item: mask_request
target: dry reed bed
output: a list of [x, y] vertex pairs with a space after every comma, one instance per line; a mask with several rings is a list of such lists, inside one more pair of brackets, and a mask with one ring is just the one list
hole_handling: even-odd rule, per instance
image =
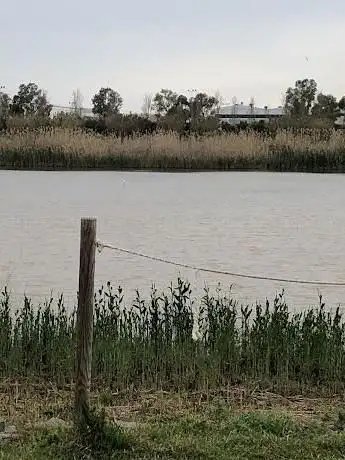
[[237, 134], [227, 134], [185, 138], [180, 139], [178, 134], [170, 133], [121, 139], [114, 136], [103, 136], [78, 130], [63, 129], [36, 130], [26, 130], [9, 132], [0, 136], [0, 167], [58, 167], [75, 168], [79, 167], [113, 169], [123, 168], [194, 169], [258, 169], [281, 170], [333, 170], [337, 171], [345, 169], [345, 136], [343, 132], [334, 130], [293, 132], [292, 130], [282, 130], [271, 136], [250, 132], [244, 132]]

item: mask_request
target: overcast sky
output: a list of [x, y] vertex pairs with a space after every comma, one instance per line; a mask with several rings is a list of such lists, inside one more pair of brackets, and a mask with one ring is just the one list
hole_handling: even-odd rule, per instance
[[154, 93], [163, 88], [170, 88], [179, 93], [193, 88], [210, 93], [219, 90], [227, 102], [235, 96], [246, 104], [252, 95], [257, 105], [281, 105], [283, 92], [299, 78], [314, 78], [322, 91], [331, 93], [338, 97], [345, 95], [345, 0], [174, 0], [170, 2], [155, 0], [97, 0], [60, 0], [55, 2], [43, 0], [4, 0], [1, 5], [0, 50], [1, 61], [0, 74], [0, 85], [4, 85], [10, 94], [15, 93], [20, 83], [34, 81], [47, 91], [52, 104], [68, 105], [73, 90], [79, 88], [84, 96], [84, 106], [89, 108], [91, 96], [103, 86], [111, 86], [123, 96], [125, 110], [140, 110], [144, 94], [148, 92]]

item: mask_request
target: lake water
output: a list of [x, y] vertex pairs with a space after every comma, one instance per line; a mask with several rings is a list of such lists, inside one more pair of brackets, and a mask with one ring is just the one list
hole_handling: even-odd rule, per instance
[[[339, 282], [345, 281], [345, 175], [321, 175], [238, 172], [178, 173], [110, 172], [32, 172], [0, 171], [0, 285], [8, 285], [15, 299], [20, 299], [25, 292], [38, 302], [53, 293], [64, 292], [67, 303], [74, 304], [78, 279], [80, 217], [97, 216], [97, 235], [99, 239], [123, 248], [206, 268], [272, 277]], [[219, 281], [226, 290], [231, 284], [234, 297], [244, 302], [262, 301], [285, 288], [287, 301], [297, 308], [317, 303], [320, 291], [330, 306], [345, 305], [345, 287], [325, 287], [298, 285], [234, 278], [229, 276], [208, 274], [180, 268], [104, 249], [96, 258], [96, 287], [109, 280], [115, 285], [121, 284], [130, 298], [134, 296], [134, 289], [139, 288], [146, 296], [152, 283], [160, 290], [165, 289], [179, 274], [190, 281], [196, 293], [200, 293], [205, 282], [214, 287]]]

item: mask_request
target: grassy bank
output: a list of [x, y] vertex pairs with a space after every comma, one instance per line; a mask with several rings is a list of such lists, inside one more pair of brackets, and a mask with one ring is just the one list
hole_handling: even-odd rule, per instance
[[[345, 458], [344, 401], [339, 398], [326, 399], [320, 398], [282, 397], [272, 393], [259, 392], [253, 388], [235, 388], [223, 393], [207, 393], [142, 392], [118, 393], [96, 391], [91, 394], [92, 406], [104, 410], [108, 425], [107, 436], [91, 445], [80, 439], [73, 429], [71, 422], [72, 391], [58, 389], [50, 384], [32, 387], [27, 384], [8, 385], [0, 386], [0, 415], [18, 427], [19, 439], [0, 447], [0, 460], [16, 459], [31, 460], [62, 459], [66, 460], [79, 459], [171, 459], [256, 460], [297, 459], [302, 460], [315, 459], [332, 460]], [[51, 427], [51, 417], [60, 420], [60, 426]]]
[[210, 135], [197, 138], [181, 138], [176, 134], [160, 134], [121, 139], [114, 136], [103, 136], [87, 133], [80, 130], [56, 129], [43, 130], [17, 130], [0, 135], [0, 169], [32, 169], [36, 170], [47, 169], [93, 169], [116, 170], [126, 169], [169, 170], [247, 170], [280, 171], [331, 172], [345, 172], [345, 136], [342, 131], [328, 130], [301, 130], [297, 132], [290, 130], [280, 130], [270, 136], [252, 132], [244, 132], [237, 134]]
[[18, 439], [0, 445], [0, 460], [17, 459], [197, 459], [266, 459], [345, 459], [345, 404], [343, 391], [345, 387], [345, 326], [339, 310], [329, 314], [322, 303], [301, 313], [290, 313], [281, 295], [270, 305], [252, 307], [239, 305], [219, 290], [213, 293], [207, 290], [200, 301], [194, 303], [189, 284], [179, 279], [166, 294], [159, 295], [153, 290], [150, 299], [142, 299], [139, 293], [130, 305], [124, 300], [121, 289], [113, 290], [110, 284], [96, 292], [95, 303], [93, 360], [90, 404], [98, 413], [102, 409], [106, 423], [104, 429], [82, 435], [73, 429], [74, 326], [75, 315], [66, 311], [63, 298], [49, 300], [40, 307], [25, 298], [17, 311], [12, 311], [10, 294], [4, 289], [0, 298], [0, 420], [17, 427]]
[[[141, 299], [139, 292], [131, 305], [124, 301], [121, 289], [113, 290], [110, 285], [96, 293], [95, 304], [93, 363], [93, 382], [115, 389], [151, 389], [205, 391], [234, 385], [254, 383], [258, 388], [270, 388], [285, 394], [309, 391], [317, 387], [326, 394], [342, 391], [345, 386], [345, 326], [340, 312], [327, 313], [322, 303], [315, 308], [291, 314], [281, 295], [270, 305], [251, 307], [238, 305], [232, 298], [218, 291], [213, 294], [206, 290], [202, 300], [195, 305], [188, 283], [179, 279], [166, 294], [160, 295], [153, 290], [150, 299]], [[52, 299], [38, 309], [27, 297], [13, 318], [11, 311], [11, 297], [5, 289], [0, 300], [0, 374], [3, 378], [16, 379], [47, 380], [63, 385], [72, 382], [74, 362], [74, 314], [67, 314], [62, 297], [55, 303]]]

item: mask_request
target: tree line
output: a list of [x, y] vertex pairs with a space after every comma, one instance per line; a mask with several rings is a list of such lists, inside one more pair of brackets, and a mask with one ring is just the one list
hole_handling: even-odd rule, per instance
[[[12, 98], [4, 91], [0, 89], [0, 127], [4, 129], [13, 127], [42, 126], [80, 127], [94, 130], [101, 133], [112, 132], [121, 135], [127, 135], [136, 132], [153, 132], [158, 129], [165, 130], [173, 130], [183, 133], [192, 131], [202, 133], [219, 129], [220, 125], [217, 118], [222, 102], [221, 94], [211, 95], [201, 92], [194, 91], [195, 95], [188, 97], [183, 94], [179, 94], [169, 89], [162, 89], [154, 95], [148, 93], [144, 97], [141, 114], [122, 114], [123, 99], [117, 91], [109, 87], [102, 87], [92, 98], [92, 112], [94, 117], [83, 117], [83, 97], [79, 90], [73, 91], [69, 113], [60, 112], [52, 115], [53, 105], [49, 102], [47, 94], [35, 83], [20, 84], [17, 92]], [[345, 95], [338, 100], [334, 95], [318, 92], [317, 83], [312, 79], [296, 80], [294, 86], [287, 89], [285, 93], [285, 123], [292, 123], [300, 120], [307, 121], [319, 119], [332, 123], [345, 109]]]
[[285, 109], [287, 114], [294, 117], [303, 117], [312, 116], [322, 118], [327, 118], [334, 119], [339, 116], [341, 112], [345, 110], [345, 96], [343, 96], [338, 100], [334, 95], [318, 92], [316, 80], [312, 79], [304, 79], [302, 80], [297, 80], [294, 87], [289, 87], [285, 94]]

